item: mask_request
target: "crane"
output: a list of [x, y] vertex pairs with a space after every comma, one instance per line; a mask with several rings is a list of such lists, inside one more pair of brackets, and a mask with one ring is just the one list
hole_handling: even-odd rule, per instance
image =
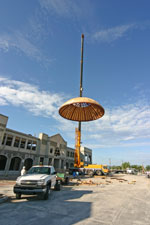
[[[79, 121], [78, 124], [78, 128], [75, 129], [75, 147], [74, 162], [74, 167], [75, 167], [79, 168], [84, 166], [84, 164], [85, 163], [81, 162], [80, 156], [81, 140], [81, 121]], [[81, 60], [80, 75], [80, 97], [82, 97], [83, 87], [82, 88], [83, 78], [83, 56], [84, 40], [84, 34], [82, 34], [81, 39]]]
[[96, 120], [100, 118], [104, 115], [104, 109], [99, 103], [92, 99], [86, 97], [82, 97], [83, 87], [82, 88], [83, 78], [83, 54], [84, 38], [84, 34], [82, 34], [81, 39], [81, 58], [80, 77], [80, 90], [79, 97], [71, 99], [64, 103], [59, 109], [59, 114], [64, 118], [70, 120], [79, 122], [78, 123], [78, 128], [76, 128], [75, 133], [75, 146], [74, 163], [74, 167], [80, 168], [84, 166], [84, 164], [81, 160], [80, 158], [81, 138], [81, 122], [84, 122]]

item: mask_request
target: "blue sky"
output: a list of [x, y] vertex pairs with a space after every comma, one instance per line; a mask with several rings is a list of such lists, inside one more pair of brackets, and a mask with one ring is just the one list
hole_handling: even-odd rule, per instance
[[125, 161], [129, 161], [132, 164], [150, 164], [150, 51], [150, 2], [147, 0], [128, 0], [124, 1], [116, 0], [75, 0], [34, 0], [30, 1], [22, 0], [16, 0], [14, 1], [6, 0], [0, 2], [0, 106], [0, 113], [9, 117], [8, 123], [7, 127], [16, 130], [38, 136], [40, 132], [46, 133], [51, 136], [59, 132], [67, 142], [69, 147], [74, 147], [75, 143], [75, 128], [79, 125], [75, 122], [67, 121], [59, 116], [58, 111], [59, 107], [66, 101], [79, 95], [80, 64], [81, 50], [81, 33], [85, 34], [84, 47], [83, 86], [83, 96], [95, 99], [105, 108], [105, 115], [100, 119], [92, 122], [82, 123], [82, 145], [93, 149], [93, 163], [109, 163], [118, 165]]

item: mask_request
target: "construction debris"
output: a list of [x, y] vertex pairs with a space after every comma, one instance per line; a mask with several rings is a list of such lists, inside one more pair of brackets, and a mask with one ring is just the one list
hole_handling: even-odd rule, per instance
[[99, 182], [93, 182], [92, 180], [84, 181], [80, 181], [82, 180], [78, 181], [77, 180], [77, 185], [99, 185], [106, 184], [106, 183], [101, 182], [97, 183]]
[[113, 179], [117, 180], [121, 182], [122, 180], [122, 182], [125, 181], [129, 181], [127, 180], [122, 178], [112, 177], [110, 178]]
[[132, 182], [128, 182], [128, 184], [136, 184], [136, 181], [130, 181]]
[[106, 179], [106, 176], [100, 176], [96, 175], [96, 176], [93, 177], [96, 178]]
[[132, 181], [119, 177], [114, 177], [98, 176], [94, 176], [94, 180], [93, 178], [87, 179], [86, 178], [82, 179], [82, 177], [78, 177], [77, 179], [73, 178], [75, 179], [70, 179], [70, 181], [73, 181], [74, 185], [86, 185], [91, 186], [96, 185], [94, 186], [98, 185], [102, 185], [101, 186], [103, 185], [105, 187], [106, 185], [115, 184], [117, 181], [117, 183], [121, 183], [124, 184], [122, 183], [131, 184], [136, 184], [136, 180], [132, 180]]
[[106, 180], [107, 183], [112, 183], [112, 181]]

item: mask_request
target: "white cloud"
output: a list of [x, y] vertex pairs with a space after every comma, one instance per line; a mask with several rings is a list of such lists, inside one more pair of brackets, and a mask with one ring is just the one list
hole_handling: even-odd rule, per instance
[[150, 145], [150, 140], [149, 142], [150, 134], [149, 132], [150, 128], [150, 104], [145, 102], [146, 103], [137, 101], [139, 102], [127, 105], [119, 106], [116, 108], [112, 108], [111, 110], [106, 109], [106, 113], [103, 118], [93, 122], [85, 124], [84, 126], [86, 139], [89, 140], [88, 139], [92, 140], [92, 145], [96, 147], [96, 148], [103, 147], [103, 148], [108, 147], [114, 147], [123, 146], [121, 147], [130, 146], [135, 146]]
[[[91, 122], [86, 123], [82, 123], [82, 134], [81, 140], [84, 146], [87, 146], [93, 149], [100, 148], [123, 147], [127, 147], [150, 146], [150, 132], [149, 134], [150, 126], [150, 105], [148, 102], [141, 100], [141, 103], [138, 99], [138, 101], [131, 104], [122, 105], [114, 108], [110, 109], [105, 108], [105, 113], [104, 117], [103, 117], [98, 120]], [[61, 120], [59, 128], [65, 132], [71, 137], [75, 137], [75, 126], [78, 127], [78, 124], [74, 122]]]
[[[142, 99], [140, 102], [138, 98], [138, 101], [131, 104], [122, 105], [111, 109], [105, 108], [105, 115], [98, 120], [92, 122], [82, 123], [82, 129], [81, 141], [83, 144], [83, 146], [87, 146], [92, 149], [108, 148], [117, 147], [115, 148], [122, 147], [135, 147], [150, 146], [150, 131], [149, 133], [150, 127], [150, 104]], [[58, 119], [60, 124], [58, 128], [72, 138], [75, 138], [75, 127], [79, 127], [77, 122], [68, 121], [59, 117]]]
[[135, 24], [130, 24], [126, 25], [123, 25], [110, 28], [106, 29], [105, 29], [98, 31], [92, 35], [92, 39], [97, 41], [110, 43], [111, 42], [112, 42], [118, 39], [123, 37], [129, 30], [137, 28], [137, 25]]
[[[150, 146], [150, 104], [142, 99], [140, 102], [138, 98], [138, 101], [131, 104], [122, 105], [111, 109], [105, 108], [105, 115], [100, 119], [92, 122], [82, 123], [82, 135], [81, 140], [84, 146], [87, 146], [93, 149], [100, 148], [121, 147]], [[7, 78], [0, 77], [0, 105], [12, 105], [18, 107], [23, 107], [30, 112], [35, 115], [39, 115], [45, 117], [50, 117], [57, 121], [57, 129], [58, 129], [72, 139], [76, 138], [75, 137], [75, 127], [78, 127], [78, 123], [66, 120], [58, 114], [58, 108], [67, 100], [61, 95], [56, 93], [52, 95], [50, 92], [42, 91], [36, 86], [26, 83], [19, 81], [11, 80]]]
[[8, 34], [0, 34], [0, 49], [6, 52], [12, 49], [21, 52], [27, 56], [28, 57], [32, 59], [34, 59], [38, 62], [46, 63], [50, 63], [51, 61], [51, 60], [47, 58], [41, 53], [40, 49], [39, 49], [33, 44], [20, 32], [14, 32], [16, 33]]
[[47, 11], [54, 12], [58, 15], [61, 16], [71, 16], [76, 15], [76, 16], [80, 14], [81, 16], [82, 12], [81, 9], [77, 4], [75, 1], [65, 0], [39, 0], [41, 7], [47, 10]]
[[37, 86], [33, 86], [29, 84], [20, 81], [10, 80], [6, 78], [1, 77], [0, 80], [0, 105], [11, 105], [24, 107], [26, 109], [31, 112], [35, 115], [40, 115], [44, 117], [51, 117], [56, 118], [56, 115], [58, 111], [58, 107], [64, 102], [64, 99], [62, 95], [56, 94], [52, 94], [49, 92], [44, 91], [40, 91], [38, 87]]

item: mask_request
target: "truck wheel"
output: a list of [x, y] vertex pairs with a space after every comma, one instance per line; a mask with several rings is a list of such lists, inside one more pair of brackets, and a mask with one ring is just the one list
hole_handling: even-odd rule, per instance
[[88, 170], [87, 174], [88, 172], [88, 176], [89, 175], [93, 176], [94, 173], [93, 170]]
[[60, 180], [57, 180], [55, 185], [55, 189], [54, 187], [55, 191], [60, 191], [61, 187], [61, 183]]
[[20, 193], [16, 193], [16, 199], [21, 199], [21, 194]]
[[69, 177], [66, 177], [65, 180], [65, 185], [68, 185], [69, 183]]
[[103, 173], [99, 170], [97, 170], [96, 173], [96, 175], [101, 176], [102, 174]]
[[47, 200], [49, 197], [50, 192], [51, 194], [51, 187], [52, 186], [48, 185], [46, 187], [46, 193], [43, 194], [43, 200]]

